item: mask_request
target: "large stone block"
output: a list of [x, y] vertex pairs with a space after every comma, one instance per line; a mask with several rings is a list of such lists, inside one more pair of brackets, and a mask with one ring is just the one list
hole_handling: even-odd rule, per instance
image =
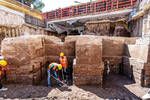
[[100, 39], [96, 37], [91, 37], [87, 38], [83, 38], [83, 39], [81, 38], [77, 40], [76, 45], [76, 56], [77, 64], [98, 64], [102, 63], [102, 46], [101, 39]]
[[44, 44], [50, 44], [57, 43], [61, 42], [61, 39], [57, 38], [59, 37], [51, 36], [44, 36], [44, 41], [43, 39]]
[[61, 43], [56, 43], [58, 44], [54, 43], [56, 44], [47, 44], [43, 45], [45, 46], [45, 53], [46, 55], [55, 56], [59, 56], [60, 52], [62, 52], [63, 48], [63, 44]]
[[101, 85], [102, 83], [103, 76], [104, 66], [102, 64], [96, 65], [92, 64], [94, 65], [90, 64], [92, 65], [86, 64], [78, 64], [74, 66], [73, 69], [74, 69], [73, 72], [73, 80], [75, 85], [90, 85], [88, 84], [92, 85], [96, 84], [99, 85], [97, 84]]
[[75, 46], [75, 42], [64, 42], [63, 47], [62, 53], [63, 52], [64, 52], [66, 56], [75, 56], [75, 48], [76, 50]]
[[102, 41], [103, 45], [103, 57], [119, 56], [122, 56], [124, 51], [124, 41], [122, 40], [106, 39], [103, 39], [103, 43]]
[[104, 69], [102, 65], [91, 65], [85, 64], [87, 65], [77, 65], [73, 68], [73, 70], [74, 68], [73, 73], [75, 76], [80, 74], [81, 75], [88, 75], [86, 76], [91, 75], [98, 75], [102, 76], [103, 75], [103, 71]]
[[98, 85], [102, 86], [102, 84], [103, 78], [100, 76], [95, 75], [97, 76], [93, 75], [94, 76], [86, 76], [82, 75], [84, 76], [78, 75], [78, 76], [74, 76], [74, 81], [73, 81], [75, 85], [81, 86], [82, 85]]
[[121, 63], [122, 63], [122, 56], [109, 56], [111, 57], [107, 56], [109, 57], [103, 57], [103, 60], [104, 62], [108, 60], [110, 63], [110, 65], [117, 65]]
[[144, 60], [142, 61], [147, 62], [148, 49], [148, 45], [126, 45], [125, 54], [127, 56], [135, 59]]
[[10, 83], [14, 83], [17, 84], [15, 83], [20, 84], [31, 84], [35, 85], [40, 83], [41, 79], [41, 75], [42, 75], [40, 70], [34, 73], [28, 74], [27, 73], [25, 74], [7, 74], [7, 82]]
[[59, 62], [59, 56], [45, 56], [46, 61], [49, 61], [50, 63], [55, 62]]
[[2, 41], [2, 54], [9, 63], [13, 65], [22, 65], [29, 64], [31, 60], [35, 58], [44, 56], [44, 51], [42, 41], [42, 35], [41, 37], [39, 36], [21, 36], [23, 37], [7, 38]]

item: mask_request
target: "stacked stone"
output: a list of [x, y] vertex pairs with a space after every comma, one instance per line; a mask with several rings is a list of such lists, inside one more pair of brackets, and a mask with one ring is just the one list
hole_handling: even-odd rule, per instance
[[148, 52], [147, 59], [147, 63], [144, 64], [144, 86], [150, 86], [150, 47], [148, 47]]
[[102, 41], [103, 45], [103, 60], [106, 64], [106, 61], [109, 61], [110, 63], [110, 73], [118, 73], [119, 71], [119, 67], [122, 62], [122, 57], [124, 50], [124, 39], [109, 38], [103, 38], [103, 43]]
[[150, 63], [146, 63], [148, 64], [145, 64], [144, 69], [144, 83], [143, 81], [144, 85], [142, 86], [150, 86]]
[[86, 23], [85, 25], [87, 29], [88, 32], [90, 32], [85, 35], [88, 35], [90, 33], [94, 33], [94, 35], [103, 36], [109, 36], [110, 35], [111, 27], [111, 23], [112, 25], [111, 21], [107, 20], [103, 20], [105, 21], [91, 21]]
[[75, 70], [73, 70], [74, 80], [74, 84], [77, 85], [84, 85], [93, 84], [102, 85], [103, 74], [104, 66], [103, 68], [102, 57], [102, 40], [96, 37], [89, 37], [91, 36], [87, 37], [79, 38], [76, 43], [76, 64], [73, 69]]
[[136, 38], [132, 38], [118, 37], [100, 37], [104, 40], [102, 41], [103, 47], [103, 62], [109, 61], [110, 73], [118, 73], [123, 71], [122, 69], [123, 65], [122, 64], [124, 52], [125, 46], [125, 44], [135, 44]]
[[129, 45], [125, 46], [127, 47], [125, 50], [125, 55], [123, 60], [124, 68], [124, 72], [127, 76], [131, 78], [137, 83], [141, 85], [143, 85], [144, 79], [144, 69], [145, 63], [147, 63], [148, 47], [148, 45], [140, 45], [134, 44], [136, 45]]
[[6, 38], [2, 43], [2, 54], [9, 63], [9, 70], [6, 72], [7, 76], [7, 81], [13, 83], [31, 84], [35, 84], [40, 83], [44, 74], [45, 74], [45, 68], [42, 67], [44, 64], [45, 63], [44, 52], [45, 51], [43, 47], [43, 37], [41, 36], [21, 36], [23, 37], [10, 38]]

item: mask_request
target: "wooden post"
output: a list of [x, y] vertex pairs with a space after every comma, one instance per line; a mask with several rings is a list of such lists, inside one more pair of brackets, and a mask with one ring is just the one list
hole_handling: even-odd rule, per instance
[[92, 4], [94, 4], [94, 13], [96, 13], [96, 2]]
[[133, 6], [133, 0], [131, 0], [131, 6]]
[[119, 1], [117, 0], [117, 10], [119, 7]]
[[61, 20], [62, 18], [62, 8], [60, 14], [61, 14], [60, 17]]
[[111, 11], [114, 7], [113, 6], [113, 0], [111, 2]]
[[86, 3], [86, 15], [88, 12], [87, 7], [88, 9], [88, 3]]
[[107, 0], [105, 1], [106, 3], [106, 12], [108, 9], [108, 5]]
[[54, 19], [56, 19], [56, 14], [57, 10], [55, 10], [55, 14]]

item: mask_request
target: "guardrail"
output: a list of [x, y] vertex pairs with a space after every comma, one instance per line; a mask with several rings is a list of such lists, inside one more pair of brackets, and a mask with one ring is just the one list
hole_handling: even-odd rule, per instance
[[84, 3], [76, 6], [73, 6], [65, 8], [59, 9], [44, 13], [43, 14], [44, 19], [48, 21], [59, 19], [70, 18], [70, 17], [83, 16], [92, 14], [96, 14], [107, 11], [108, 13], [108, 11], [119, 10], [121, 9], [133, 7], [136, 3], [137, 0], [103, 0], [101, 1], [89, 3], [91, 2], [88, 3]]

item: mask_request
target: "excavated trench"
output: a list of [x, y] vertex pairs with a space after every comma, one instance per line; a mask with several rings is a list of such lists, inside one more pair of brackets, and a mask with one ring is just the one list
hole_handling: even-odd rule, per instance
[[[71, 77], [70, 84], [81, 85], [101, 85], [106, 82], [104, 81], [110, 78], [107, 78], [113, 74], [122, 74], [124, 70], [124, 63], [125, 44], [135, 44], [135, 38], [112, 37], [89, 36], [70, 36], [66, 37], [64, 42], [60, 42], [62, 41], [56, 37], [50, 36], [32, 36], [32, 35], [27, 37], [25, 36], [13, 38], [6, 38], [2, 43], [2, 54], [5, 58], [9, 62], [10, 70], [6, 72], [7, 76], [7, 83], [32, 84], [37, 85], [42, 84], [46, 85], [46, 76], [47, 72], [46, 69], [50, 62], [59, 62], [59, 54], [60, 52], [64, 52], [68, 59], [71, 74], [70, 75]], [[73, 66], [73, 59], [76, 58], [76, 62]]]

